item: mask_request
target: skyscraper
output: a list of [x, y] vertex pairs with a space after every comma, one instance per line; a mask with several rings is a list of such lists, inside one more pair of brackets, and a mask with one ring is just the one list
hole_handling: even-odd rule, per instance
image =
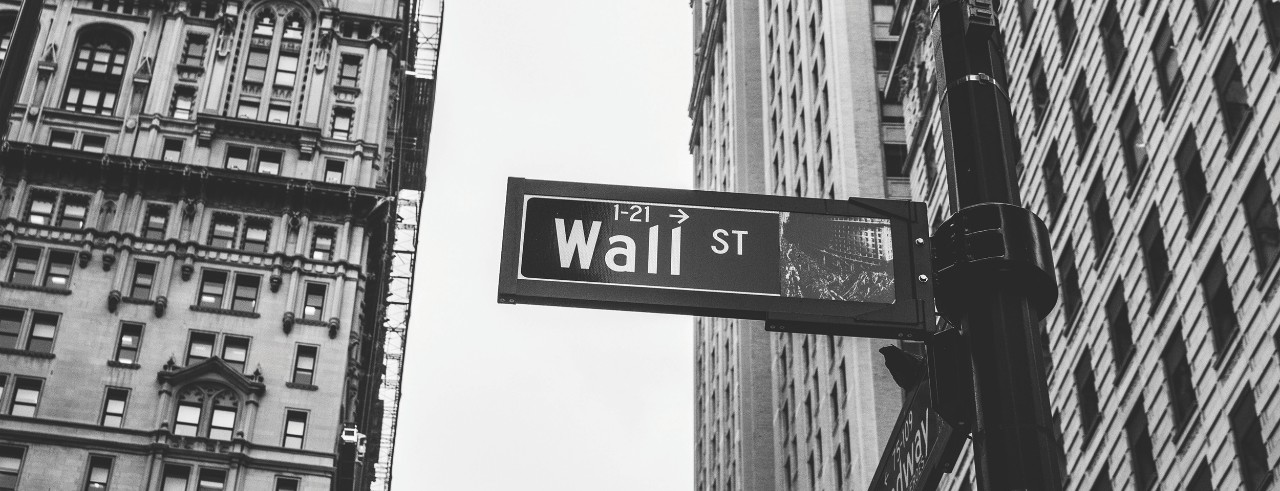
[[[694, 160], [694, 182], [699, 189], [839, 199], [850, 197], [904, 197], [908, 182], [900, 175], [904, 145], [899, 107], [879, 104], [877, 87], [886, 80], [888, 66], [875, 54], [895, 46], [887, 31], [893, 5], [837, 1], [739, 1], [703, 0], [693, 2], [695, 29], [695, 73], [689, 111], [694, 124], [689, 146]], [[843, 489], [866, 485], [902, 403], [899, 389], [888, 376], [875, 349], [889, 341], [764, 332], [762, 322], [705, 318], [696, 320], [696, 489]]]
[[[382, 489], [388, 485], [407, 307], [408, 276], [416, 225], [417, 199], [423, 185], [439, 24], [439, 3], [189, 0], [170, 2], [83, 0], [45, 4], [32, 58], [0, 152], [0, 478], [0, 489]], [[15, 11], [0, 9], [1, 46], [9, 47]]]
[[[1275, 299], [1279, 243], [1276, 205], [1280, 76], [1280, 3], [1269, 0], [1223, 0], [1187, 2], [1028, 0], [1001, 3], [998, 18], [1005, 41], [1011, 99], [1023, 156], [1018, 172], [1024, 204], [1049, 224], [1060, 289], [1059, 305], [1042, 323], [1050, 366], [1046, 374], [1055, 421], [1065, 453], [1066, 489], [1271, 489], [1278, 458], [1276, 379], [1280, 374], [1280, 308]], [[933, 40], [929, 38], [932, 1], [903, 0], [892, 26], [902, 36], [886, 98], [903, 101], [914, 198], [928, 201], [935, 222], [951, 214], [941, 164], [942, 151]], [[941, 489], [968, 489], [973, 478], [966, 454]]]

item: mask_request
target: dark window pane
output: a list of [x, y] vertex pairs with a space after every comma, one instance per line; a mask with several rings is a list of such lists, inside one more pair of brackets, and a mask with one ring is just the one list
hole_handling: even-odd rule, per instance
[[1195, 473], [1188, 483], [1186, 491], [1215, 491], [1212, 481], [1212, 475], [1206, 460], [1202, 460]]
[[142, 335], [143, 325], [134, 323], [123, 323], [117, 349], [116, 361], [121, 363], [130, 364], [137, 363], [137, 357]]
[[1201, 285], [1204, 291], [1210, 326], [1216, 354], [1221, 357], [1225, 352], [1228, 343], [1233, 340], [1238, 330], [1238, 323], [1234, 309], [1234, 303], [1226, 275], [1225, 267], [1221, 258], [1220, 247], [1212, 256], [1201, 278]]
[[1177, 51], [1173, 42], [1172, 31], [1166, 16], [1161, 22], [1151, 46], [1152, 54], [1156, 69], [1157, 79], [1159, 83], [1166, 107], [1170, 105], [1173, 97], [1181, 87], [1182, 79]]
[[189, 344], [186, 365], [191, 366], [213, 356], [213, 349], [216, 335], [208, 333], [192, 333]]
[[1068, 244], [1059, 260], [1057, 265], [1062, 291], [1062, 305], [1065, 316], [1065, 320], [1067, 327], [1064, 331], [1064, 335], [1069, 334], [1079, 311], [1082, 300], [1074, 254], [1072, 247]]
[[21, 330], [25, 314], [23, 310], [0, 308], [0, 348], [12, 349], [16, 349], [18, 345], [18, 340]]
[[1189, 128], [1176, 153], [1174, 159], [1182, 185], [1184, 206], [1193, 230], [1195, 229], [1201, 217], [1203, 207], [1207, 199], [1207, 189], [1206, 178], [1201, 163], [1199, 150], [1197, 146], [1194, 128]]
[[1267, 273], [1280, 255], [1280, 223], [1277, 216], [1277, 210], [1272, 199], [1270, 183], [1265, 173], [1266, 163], [1262, 163], [1254, 174], [1245, 191], [1243, 202], [1245, 214], [1250, 231], [1260, 276], [1266, 277]]
[[1114, 233], [1109, 205], [1106, 194], [1106, 186], [1100, 172], [1095, 178], [1088, 192], [1087, 199], [1089, 204], [1091, 223], [1096, 251], [1095, 258], [1099, 260], [1105, 255]]
[[1095, 127], [1090, 100], [1089, 90], [1083, 71], [1078, 76], [1073, 86], [1070, 97], [1070, 105], [1073, 117], [1077, 139], [1082, 151], [1093, 134]]
[[1152, 300], [1151, 305], [1153, 310], [1161, 297], [1170, 280], [1168, 258], [1163, 235], [1159, 220], [1159, 213], [1158, 209], [1153, 208], [1145, 221], [1140, 234], [1140, 244], [1147, 273], [1148, 286]]
[[[1132, 331], [1125, 297], [1124, 286], [1122, 282], [1117, 282], [1113, 288], [1106, 305], [1106, 313], [1114, 357], [1119, 374], [1123, 374], [1133, 353], [1132, 350], [1133, 346]], [[1117, 381], [1121, 378], [1117, 376]]]
[[1077, 387], [1077, 393], [1080, 410], [1080, 422], [1085, 441], [1091, 438], [1099, 420], [1098, 397], [1094, 383], [1094, 375], [1090, 351], [1086, 347], [1077, 363], [1073, 373], [1075, 383]]
[[42, 250], [37, 248], [23, 247], [17, 247], [14, 260], [8, 281], [12, 283], [26, 285], [35, 285]]
[[1107, 59], [1107, 70], [1113, 80], [1119, 76], [1119, 69], [1122, 64], [1127, 53], [1120, 19], [1114, 0], [1111, 0], [1104, 9], [1100, 24], [1100, 30], [1104, 54]]
[[199, 299], [199, 305], [207, 307], [217, 308], [221, 308], [225, 292], [227, 273], [216, 271], [207, 271], [203, 274]]
[[1263, 485], [1269, 482], [1270, 469], [1267, 449], [1261, 434], [1261, 425], [1257, 414], [1252, 386], [1246, 385], [1231, 412], [1231, 428], [1241, 476], [1245, 490], [1256, 491], [1263, 489]]
[[241, 274], [237, 273], [232, 305], [231, 309], [241, 311], [252, 312], [256, 307], [256, 303], [260, 282], [260, 277], [255, 275]]
[[1150, 489], [1156, 479], [1156, 465], [1154, 460], [1153, 451], [1143, 400], [1140, 396], [1125, 425], [1126, 435], [1129, 444], [1131, 463], [1134, 476], [1134, 482], [1138, 490], [1143, 491]]
[[1214, 82], [1223, 117], [1223, 121], [1228, 140], [1234, 144], [1252, 114], [1252, 107], [1249, 103], [1249, 96], [1243, 84], [1241, 68], [1238, 64], [1235, 49], [1233, 43], [1228, 43], [1214, 74]]
[[1172, 334], [1161, 356], [1165, 374], [1170, 392], [1170, 406], [1173, 422], [1177, 433], [1184, 431], [1188, 423], [1198, 407], [1198, 400], [1192, 380], [1191, 369], [1188, 362], [1186, 348], [1182, 332], [1182, 327], [1180, 323]]

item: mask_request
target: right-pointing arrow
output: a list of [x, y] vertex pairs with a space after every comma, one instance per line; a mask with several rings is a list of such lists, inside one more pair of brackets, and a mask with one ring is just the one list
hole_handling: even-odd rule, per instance
[[677, 208], [678, 214], [672, 214], [668, 217], [675, 218], [679, 218], [678, 224], [682, 224], [685, 220], [689, 218], [689, 215], [682, 210], [682, 209]]

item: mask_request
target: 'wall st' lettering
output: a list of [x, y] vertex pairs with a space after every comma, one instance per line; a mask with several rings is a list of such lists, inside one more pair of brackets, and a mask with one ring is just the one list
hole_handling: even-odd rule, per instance
[[[598, 244], [602, 222], [598, 221], [591, 221], [589, 226], [584, 225], [584, 220], [574, 220], [569, 225], [563, 218], [555, 218], [555, 231], [561, 268], [568, 269], [574, 267], [576, 258], [576, 267], [583, 270], [589, 270]], [[618, 234], [608, 237], [608, 249], [604, 254], [604, 263], [613, 272], [636, 273], [637, 244], [635, 239], [627, 235]], [[659, 274], [659, 242], [660, 226], [655, 225], [648, 228], [645, 272], [649, 274]], [[677, 276], [681, 274], [681, 251], [682, 227], [675, 227], [670, 230], [669, 266], [668, 271], [670, 275]], [[739, 239], [739, 251], [741, 251], [741, 239]]]

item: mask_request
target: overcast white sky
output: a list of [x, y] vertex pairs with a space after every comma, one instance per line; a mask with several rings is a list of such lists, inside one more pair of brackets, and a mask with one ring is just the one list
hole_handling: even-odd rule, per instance
[[495, 301], [507, 176], [686, 189], [690, 185], [689, 122], [686, 113], [691, 74], [691, 13], [686, 0], [448, 0], [446, 6], [442, 52], [413, 306], [393, 478], [394, 490], [663, 490], [692, 488], [693, 465], [692, 319], [686, 317], [500, 304]]

